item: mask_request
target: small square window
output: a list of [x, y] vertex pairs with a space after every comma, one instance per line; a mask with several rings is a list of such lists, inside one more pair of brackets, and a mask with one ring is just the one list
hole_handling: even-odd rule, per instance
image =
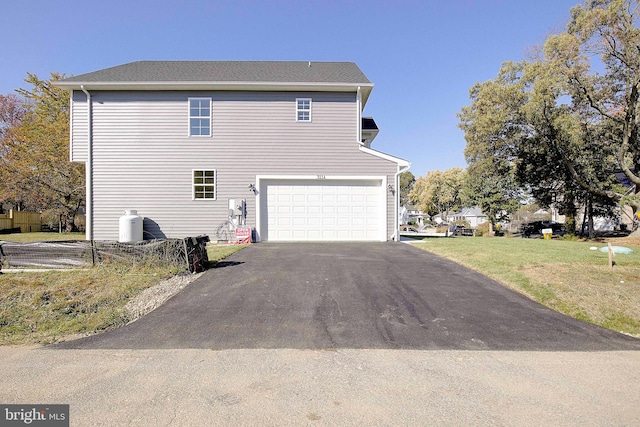
[[211, 136], [211, 115], [212, 110], [211, 105], [211, 98], [189, 98], [189, 136]]
[[311, 108], [312, 100], [309, 98], [296, 98], [296, 121], [301, 122], [311, 122]]
[[193, 170], [193, 199], [205, 199], [216, 200], [216, 170]]

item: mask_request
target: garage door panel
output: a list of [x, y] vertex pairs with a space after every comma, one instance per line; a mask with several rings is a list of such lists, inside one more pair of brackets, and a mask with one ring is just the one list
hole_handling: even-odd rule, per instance
[[337, 207], [332, 205], [323, 205], [321, 209], [323, 215], [335, 215], [337, 211]]
[[276, 224], [281, 227], [287, 227], [291, 226], [292, 222], [292, 218], [291, 217], [277, 216], [275, 224]]
[[366, 207], [357, 205], [352, 207], [351, 212], [354, 215], [361, 215], [365, 214], [365, 208]]
[[287, 203], [287, 204], [278, 203], [276, 211], [279, 215], [289, 215], [291, 212], [291, 205]]
[[331, 227], [331, 229], [335, 228], [335, 227], [337, 223], [337, 218], [333, 217], [323, 217], [322, 219], [322, 223], [323, 227]]
[[293, 240], [299, 240], [304, 238], [306, 234], [304, 231], [305, 230], [295, 230], [290, 234]]
[[310, 215], [317, 215], [321, 213], [321, 206], [319, 205], [307, 205], [306, 210], [307, 214]]
[[321, 230], [317, 229], [311, 229], [306, 232], [301, 232], [300, 236], [298, 240], [321, 240], [322, 238]]
[[311, 216], [307, 218], [306, 222], [309, 227], [319, 227], [321, 226], [322, 218], [317, 216]]
[[354, 226], [358, 227], [366, 224], [366, 219], [364, 218], [352, 218], [351, 220], [351, 224]]
[[337, 219], [337, 225], [342, 228], [351, 227], [353, 224], [352, 220], [350, 218], [346, 217], [341, 217]]
[[351, 207], [349, 206], [338, 206], [336, 212], [341, 216], [345, 216], [350, 214], [351, 212]]
[[382, 180], [354, 180], [323, 182], [290, 179], [285, 181], [266, 181], [262, 187], [266, 197], [266, 212], [269, 220], [263, 222], [267, 229], [262, 231], [267, 240], [274, 241], [292, 241], [386, 240], [386, 194], [382, 185]]

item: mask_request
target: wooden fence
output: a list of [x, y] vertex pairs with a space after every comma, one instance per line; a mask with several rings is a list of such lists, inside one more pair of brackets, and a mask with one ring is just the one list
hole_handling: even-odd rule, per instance
[[41, 214], [36, 212], [30, 212], [10, 210], [9, 214], [0, 214], [0, 230], [5, 229], [20, 228], [22, 233], [34, 232], [38, 232], [42, 230], [41, 219]]
[[39, 212], [33, 212], [15, 211], [11, 209], [8, 214], [0, 215], [0, 230], [11, 228], [16, 228], [20, 227], [20, 233], [30, 233], [42, 230], [42, 217]]
[[[40, 213], [36, 212], [30, 212], [10, 210], [9, 214], [0, 214], [0, 231], [3, 230], [14, 229], [19, 227], [21, 233], [48, 231], [59, 231], [60, 224], [54, 224], [53, 228], [49, 223], [43, 224], [44, 219]], [[80, 230], [85, 230], [86, 226], [86, 216], [79, 214], [75, 216], [74, 221], [75, 226]]]
[[4, 215], [0, 214], [0, 230], [12, 228], [13, 222], [13, 220], [6, 215]]

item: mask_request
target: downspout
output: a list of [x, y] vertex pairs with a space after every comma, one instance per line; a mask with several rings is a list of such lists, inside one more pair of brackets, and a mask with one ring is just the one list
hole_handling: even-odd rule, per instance
[[392, 236], [391, 236], [394, 241], [400, 241], [399, 226], [399, 205], [400, 199], [399, 176], [400, 174], [409, 170], [410, 168], [410, 164], [402, 168], [398, 167], [398, 171], [394, 174], [395, 190], [396, 188], [395, 195], [395, 206], [394, 213], [395, 211], [394, 222], [394, 232]]
[[85, 89], [84, 85], [81, 85], [81, 90], [86, 94], [87, 98], [87, 157], [85, 166], [86, 180], [86, 240], [93, 241], [93, 197], [92, 192], [93, 186], [92, 179], [93, 173], [92, 169], [93, 163], [93, 146], [92, 123], [93, 119], [92, 114], [92, 101], [91, 94]]
[[362, 140], [362, 99], [361, 88], [362, 87], [358, 86], [356, 95], [357, 125], [357, 140], [359, 145], [363, 145]]

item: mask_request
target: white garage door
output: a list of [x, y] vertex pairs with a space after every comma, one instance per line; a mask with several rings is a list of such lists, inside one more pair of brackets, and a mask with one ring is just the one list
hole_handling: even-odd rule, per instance
[[262, 239], [272, 241], [386, 241], [386, 204], [384, 188], [381, 180], [287, 180], [285, 181], [268, 181], [261, 185], [266, 194], [266, 218], [262, 218]]

